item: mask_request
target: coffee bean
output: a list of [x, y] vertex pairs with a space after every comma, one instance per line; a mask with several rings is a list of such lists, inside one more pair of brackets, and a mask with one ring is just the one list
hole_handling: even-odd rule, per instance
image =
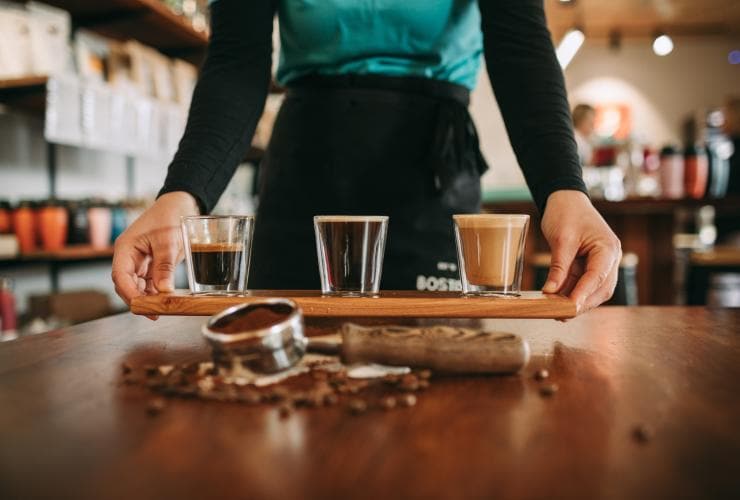
[[159, 371], [157, 366], [149, 365], [147, 366], [146, 366], [144, 370], [146, 376], [151, 377], [158, 375]]
[[354, 399], [349, 402], [349, 408], [350, 412], [357, 415], [366, 412], [367, 408], [367, 405], [365, 401], [361, 399]]
[[173, 365], [162, 365], [158, 367], [158, 371], [162, 376], [166, 376], [170, 374], [173, 371], [174, 367]]
[[180, 369], [183, 374], [187, 374], [190, 375], [194, 374], [198, 372], [199, 364], [197, 363], [189, 363], [181, 365]]
[[381, 399], [380, 403], [381, 407], [385, 410], [390, 410], [396, 407], [397, 403], [396, 398], [389, 396]]
[[284, 419], [288, 417], [293, 413], [293, 409], [291, 405], [287, 404], [282, 404], [279, 408], [278, 412], [281, 419]]
[[417, 399], [415, 395], [411, 394], [406, 394], [402, 396], [401, 395], [400, 401], [401, 405], [407, 407], [411, 407], [415, 405], [417, 401]]
[[651, 440], [653, 436], [653, 432], [651, 428], [644, 424], [639, 424], [634, 426], [632, 430], [632, 434], [633, 440], [641, 444], [645, 444]]
[[557, 392], [559, 388], [557, 384], [548, 384], [542, 386], [539, 391], [541, 396], [544, 397], [551, 397]]
[[389, 385], [397, 385], [400, 381], [400, 377], [397, 375], [387, 375], [383, 378], [383, 382]]
[[420, 380], [418, 384], [418, 388], [421, 390], [423, 390], [427, 389], [430, 385], [429, 381], [425, 379], [424, 380]]
[[122, 371], [123, 374], [126, 375], [132, 372], [132, 368], [127, 364], [126, 363], [122, 363], [121, 367]]
[[329, 393], [324, 396], [323, 400], [325, 405], [330, 406], [336, 405], [338, 402], [338, 397], [333, 393]]
[[422, 369], [424, 370], [420, 370], [418, 373], [419, 378], [427, 380], [425, 379], [427, 379], [431, 378], [432, 374], [431, 370], [427, 369]]
[[539, 369], [534, 375], [535, 380], [541, 381], [546, 379], [550, 376], [548, 370], [544, 369]]
[[147, 406], [147, 413], [151, 416], [155, 416], [160, 414], [166, 407], [166, 403], [164, 399], [160, 398], [155, 398], [150, 400]]

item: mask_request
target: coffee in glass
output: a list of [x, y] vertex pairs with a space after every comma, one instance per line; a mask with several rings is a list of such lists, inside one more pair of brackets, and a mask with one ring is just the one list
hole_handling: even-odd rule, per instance
[[522, 214], [467, 214], [453, 216], [463, 293], [469, 295], [518, 295], [521, 287], [524, 247], [529, 216]]

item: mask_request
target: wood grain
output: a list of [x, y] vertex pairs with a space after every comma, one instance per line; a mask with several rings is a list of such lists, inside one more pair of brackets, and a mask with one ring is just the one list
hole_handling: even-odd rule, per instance
[[[398, 498], [556, 498], [569, 499], [736, 498], [740, 487], [740, 404], [737, 383], [740, 378], [740, 311], [698, 308], [637, 308], [603, 307], [565, 323], [548, 320], [402, 320], [404, 324], [478, 325], [495, 331], [509, 331], [525, 338], [532, 348], [532, 360], [522, 376], [432, 377], [431, 387], [421, 394], [415, 408], [351, 416], [341, 407], [301, 410], [282, 420], [275, 408], [192, 400], [171, 401], [160, 415], [150, 418], [145, 409], [151, 396], [145, 388], [122, 385], [121, 362], [135, 367], [205, 358], [207, 348], [199, 332], [203, 318], [164, 317], [155, 322], [126, 314], [0, 345], [0, 498], [149, 499], [247, 498], [251, 499]], [[543, 399], [532, 374], [543, 367], [550, 371], [548, 382], [560, 386], [555, 396]], [[332, 333], [341, 322], [334, 319], [310, 318], [308, 334]], [[642, 424], [653, 430], [652, 440], [642, 444], [631, 438], [634, 427]]]
[[273, 290], [254, 290], [238, 296], [219, 296], [193, 295], [186, 291], [178, 291], [172, 294], [162, 294], [137, 297], [132, 301], [131, 312], [140, 315], [211, 315], [237, 304], [246, 303], [269, 297], [280, 297], [291, 298], [297, 302], [307, 317], [374, 317], [393, 318], [416, 317], [441, 318], [551, 318], [561, 319], [571, 318], [576, 315], [576, 304], [567, 298], [555, 295], [546, 295], [539, 292], [524, 292], [520, 297], [464, 297], [458, 292], [417, 292], [393, 291], [381, 292], [380, 297], [325, 297], [319, 291]]

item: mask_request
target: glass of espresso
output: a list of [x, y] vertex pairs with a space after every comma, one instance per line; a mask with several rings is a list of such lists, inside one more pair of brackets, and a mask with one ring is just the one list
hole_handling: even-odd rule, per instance
[[468, 214], [453, 216], [456, 237], [457, 251], [463, 291], [464, 295], [519, 295], [523, 268], [523, 258], [526, 233], [530, 216], [523, 214]]
[[182, 218], [182, 228], [190, 291], [195, 294], [234, 294], [246, 291], [251, 251], [251, 246], [254, 223], [254, 216], [191, 216]]
[[314, 225], [322, 292], [326, 295], [351, 296], [373, 296], [379, 293], [388, 221], [388, 216], [315, 216]]

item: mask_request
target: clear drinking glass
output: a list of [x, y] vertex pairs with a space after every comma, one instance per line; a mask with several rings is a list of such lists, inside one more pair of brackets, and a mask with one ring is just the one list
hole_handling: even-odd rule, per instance
[[182, 228], [190, 291], [195, 294], [232, 294], [246, 291], [250, 259], [254, 220], [254, 216], [190, 216], [182, 218]]
[[371, 296], [379, 293], [388, 221], [388, 216], [315, 216], [314, 223], [322, 293], [328, 295], [353, 296]]
[[453, 216], [457, 248], [457, 252], [462, 284], [463, 294], [470, 295], [519, 295], [523, 268], [523, 256], [529, 216], [524, 214], [467, 214]]

